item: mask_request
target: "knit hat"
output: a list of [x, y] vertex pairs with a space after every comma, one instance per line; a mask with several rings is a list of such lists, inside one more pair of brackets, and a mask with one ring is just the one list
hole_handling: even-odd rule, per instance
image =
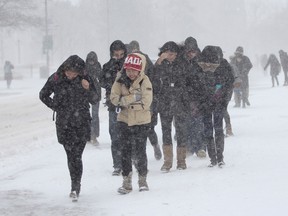
[[132, 69], [137, 71], [141, 71], [142, 69], [142, 60], [140, 56], [135, 54], [128, 54], [128, 55], [125, 60], [124, 65], [124, 69]]
[[178, 45], [174, 42], [172, 41], [168, 41], [170, 42], [166, 42], [160, 49], [160, 53], [158, 54], [159, 56], [163, 53], [167, 51], [176, 52], [178, 54], [180, 50]]

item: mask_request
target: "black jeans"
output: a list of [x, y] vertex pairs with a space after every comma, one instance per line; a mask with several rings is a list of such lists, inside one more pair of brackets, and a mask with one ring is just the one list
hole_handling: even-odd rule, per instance
[[162, 130], [162, 135], [163, 145], [172, 145], [172, 126], [173, 116], [175, 119], [175, 129], [177, 140], [177, 147], [186, 147], [188, 139], [187, 128], [187, 117], [175, 115], [171, 115], [164, 113], [160, 113], [161, 126]]
[[[223, 119], [224, 113], [227, 107], [226, 105], [226, 107], [220, 104], [216, 104], [214, 111], [212, 112], [205, 113], [203, 116], [204, 130], [204, 141], [207, 146], [208, 152], [208, 154], [212, 163], [220, 162], [223, 161], [224, 143]], [[214, 133], [215, 135], [215, 141], [214, 138]]]
[[79, 194], [80, 193], [81, 183], [82, 174], [83, 172], [82, 155], [85, 148], [86, 142], [81, 142], [83, 143], [76, 143], [64, 145], [64, 147], [67, 157], [68, 166], [70, 174], [71, 182], [71, 191], [75, 191]]
[[141, 125], [129, 126], [125, 123], [121, 122], [118, 122], [119, 132], [119, 138], [121, 143], [122, 155], [122, 175], [127, 177], [132, 170], [132, 154], [134, 150], [136, 166], [139, 175], [146, 176], [148, 171], [147, 166], [147, 160], [146, 147], [147, 135], [149, 128], [149, 124], [147, 125]]

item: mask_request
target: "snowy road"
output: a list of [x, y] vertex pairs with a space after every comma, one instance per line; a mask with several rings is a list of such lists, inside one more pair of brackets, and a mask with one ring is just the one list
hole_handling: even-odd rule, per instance
[[[45, 81], [37, 79], [14, 81], [11, 90], [6, 90], [4, 81], [0, 82], [0, 216], [79, 216], [152, 215], [167, 215], [228, 216], [269, 216], [273, 215], [286, 216], [288, 211], [288, 172], [287, 147], [288, 132], [288, 88], [282, 86], [271, 89], [270, 84], [270, 78], [266, 77], [259, 82], [255, 82], [250, 92], [251, 107], [238, 109], [232, 108], [233, 102], [229, 106], [235, 136], [226, 139], [225, 153], [224, 153], [226, 165], [223, 169], [216, 168], [208, 169], [209, 158], [201, 159], [194, 156], [187, 157], [188, 170], [182, 171], [175, 170], [175, 165], [170, 173], [164, 174], [159, 171], [163, 161], [156, 161], [153, 156], [153, 150], [149, 143], [147, 148], [149, 165], [148, 183], [151, 191], [138, 193], [136, 172], [133, 176], [133, 192], [125, 196], [118, 195], [116, 191], [121, 184], [121, 177], [111, 177], [112, 163], [108, 130], [107, 110], [102, 105], [100, 110], [101, 127], [100, 146], [96, 147], [88, 144], [83, 155], [84, 165], [84, 170], [81, 195], [78, 203], [72, 203], [68, 197], [70, 186], [69, 177], [64, 150], [57, 142], [55, 132], [55, 126], [52, 120], [52, 111], [45, 107], [38, 99], [38, 93]], [[161, 143], [160, 126], [156, 128]]]

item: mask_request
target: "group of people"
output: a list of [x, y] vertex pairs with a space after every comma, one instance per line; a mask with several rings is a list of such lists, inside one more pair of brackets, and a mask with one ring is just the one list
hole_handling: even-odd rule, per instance
[[[111, 140], [111, 150], [114, 169], [112, 175], [123, 175], [122, 186], [117, 189], [120, 194], [126, 194], [132, 191], [132, 168], [134, 164], [138, 174], [139, 191], [149, 191], [147, 181], [148, 165], [146, 151], [146, 144], [148, 138], [154, 149], [154, 155], [157, 160], [163, 158], [157, 135], [154, 129], [157, 123], [159, 113], [162, 132], [162, 147], [164, 162], [160, 169], [164, 172], [169, 172], [173, 166], [174, 156], [176, 154], [176, 169], [181, 170], [187, 169], [186, 158], [187, 153], [194, 153], [199, 157], [206, 157], [206, 150], [210, 159], [209, 167], [225, 165], [223, 156], [224, 146], [224, 139], [223, 118], [228, 115], [227, 109], [237, 78], [240, 79], [241, 73], [247, 75], [252, 66], [248, 57], [244, 56], [242, 47], [237, 48], [234, 56], [229, 63], [223, 56], [222, 49], [218, 46], [206, 46], [201, 52], [195, 38], [189, 36], [181, 45], [173, 41], [168, 41], [159, 48], [158, 60], [153, 64], [148, 55], [141, 52], [139, 43], [135, 41], [125, 44], [119, 40], [114, 41], [110, 46], [110, 60], [101, 67], [95, 52], [91, 52], [87, 55], [86, 62], [76, 55], [71, 56], [61, 64], [57, 71], [49, 77], [39, 95], [41, 100], [56, 113], [56, 125], [58, 141], [63, 145], [66, 152], [71, 180], [71, 191], [70, 196], [75, 202], [78, 198], [81, 187], [82, 169], [82, 155], [86, 142], [98, 143], [99, 129], [99, 103], [101, 99], [101, 86], [105, 91], [105, 101], [109, 114], [109, 132]], [[245, 81], [242, 77], [241, 86], [242, 97], [245, 104], [249, 104], [247, 93], [242, 88]], [[176, 153], [173, 150], [172, 130], [173, 122], [175, 127]], [[92, 104], [92, 118], [90, 114], [89, 104]]]
[[287, 52], [285, 52], [282, 50], [279, 51], [280, 63], [275, 54], [270, 54], [266, 64], [264, 67], [264, 71], [265, 70], [270, 66], [270, 74], [272, 82], [272, 87], [275, 87], [275, 81], [278, 87], [279, 85], [278, 76], [281, 71], [281, 66], [284, 73], [284, 84], [282, 85], [287, 86], [288, 84], [288, 57]]

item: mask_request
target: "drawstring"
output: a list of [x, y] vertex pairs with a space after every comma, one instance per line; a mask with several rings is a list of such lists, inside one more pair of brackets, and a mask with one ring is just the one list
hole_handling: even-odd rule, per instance
[[55, 109], [53, 112], [53, 117], [52, 118], [54, 122], [55, 119]]

